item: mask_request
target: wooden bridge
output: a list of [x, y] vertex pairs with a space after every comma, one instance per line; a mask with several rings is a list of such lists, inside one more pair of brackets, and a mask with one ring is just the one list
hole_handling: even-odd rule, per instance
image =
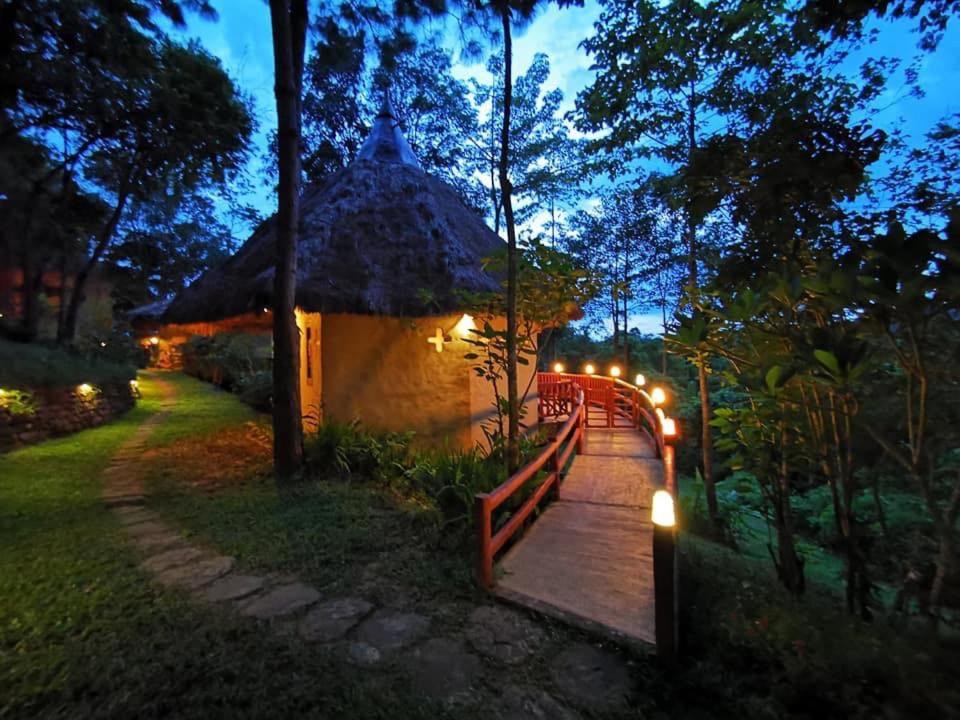
[[[480, 581], [504, 598], [593, 631], [599, 631], [629, 643], [655, 646], [660, 654], [672, 658], [676, 647], [675, 495], [676, 489], [672, 441], [676, 426], [645, 390], [615, 378], [554, 373], [538, 374], [540, 423], [553, 423], [556, 432], [541, 454], [492, 492], [476, 496]], [[544, 510], [542, 502], [550, 496], [554, 500]]]

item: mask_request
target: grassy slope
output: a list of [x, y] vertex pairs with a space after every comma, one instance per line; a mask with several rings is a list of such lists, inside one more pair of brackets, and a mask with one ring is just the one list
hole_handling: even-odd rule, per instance
[[[136, 567], [136, 555], [124, 545], [117, 524], [99, 501], [100, 482], [94, 479], [114, 451], [157, 406], [156, 388], [148, 378], [141, 383], [145, 397], [139, 408], [113, 424], [0, 457], [0, 651], [0, 717], [149, 717], [280, 716], [311, 711], [355, 717], [396, 717], [423, 714], [393, 676], [356, 679], [350, 669], [306, 651], [292, 638], [275, 638], [249, 623], [197, 607], [180, 594], [154, 591]], [[154, 439], [163, 444], [177, 435], [214, 428], [244, 415], [245, 410], [205, 399], [197, 385], [193, 420]]]

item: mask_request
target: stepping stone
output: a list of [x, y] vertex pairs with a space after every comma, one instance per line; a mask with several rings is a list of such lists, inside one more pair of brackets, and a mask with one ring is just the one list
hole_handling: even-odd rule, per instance
[[381, 661], [381, 652], [376, 648], [364, 642], [356, 642], [350, 644], [347, 655], [347, 659], [351, 664], [363, 667], [372, 667]]
[[533, 621], [516, 611], [500, 606], [481, 606], [471, 613], [466, 630], [466, 636], [472, 647], [486, 657], [507, 665], [514, 665], [522, 662], [541, 648], [547, 638], [542, 628]]
[[[143, 507], [123, 507], [113, 509], [114, 514], [118, 519], [121, 525], [127, 527], [150, 521], [155, 521], [159, 520], [159, 516]], [[120, 514], [120, 510], [132, 511]]]
[[427, 697], [451, 705], [461, 705], [475, 699], [471, 691], [472, 686], [482, 673], [482, 662], [479, 657], [467, 651], [462, 641], [446, 638], [431, 638], [412, 652], [410, 662], [413, 687]]
[[341, 598], [322, 603], [311, 609], [301, 622], [299, 629], [300, 634], [306, 641], [321, 642], [330, 642], [341, 638], [365, 616], [373, 609], [373, 605], [365, 600], [358, 598]]
[[136, 506], [143, 506], [146, 500], [142, 494], [134, 493], [136, 494], [124, 494], [112, 496], [104, 496], [104, 503], [109, 507]]
[[167, 586], [177, 586], [190, 590], [194, 590], [208, 584], [229, 572], [233, 564], [233, 558], [225, 556], [218, 556], [196, 561], [183, 565], [170, 568], [156, 575], [155, 579], [160, 583]]
[[426, 634], [430, 624], [430, 618], [414, 613], [404, 613], [385, 610], [381, 610], [366, 620], [358, 629], [357, 636], [359, 640], [375, 647], [384, 654], [399, 650], [414, 643]]
[[314, 588], [299, 582], [295, 582], [287, 585], [281, 586], [251, 601], [243, 606], [240, 611], [243, 615], [260, 619], [268, 619], [288, 615], [313, 604], [319, 599], [320, 595]]
[[596, 711], [615, 710], [624, 706], [633, 689], [629, 670], [625, 662], [617, 655], [597, 648], [586, 643], [578, 643], [564, 650], [556, 656], [550, 664], [551, 677], [558, 691], [568, 700], [583, 710]]
[[184, 539], [179, 533], [172, 530], [164, 532], [141, 536], [133, 538], [135, 543], [139, 549], [149, 552], [156, 552], [175, 545], [186, 546]]
[[164, 523], [156, 521], [150, 521], [129, 526], [124, 530], [131, 536], [137, 538], [150, 535], [154, 535], [171, 531], [171, 527]]
[[141, 564], [141, 568], [151, 573], [156, 574], [168, 569], [189, 563], [203, 555], [203, 551], [191, 546], [186, 546], [164, 551], [147, 559]]
[[265, 581], [263, 577], [237, 574], [229, 574], [216, 580], [201, 591], [201, 597], [208, 602], [219, 602], [242, 599], [255, 593], [264, 587]]
[[536, 688], [522, 688], [509, 685], [502, 693], [502, 699], [496, 717], [500, 720], [580, 720], [580, 715], [575, 711], [559, 702], [546, 692]]

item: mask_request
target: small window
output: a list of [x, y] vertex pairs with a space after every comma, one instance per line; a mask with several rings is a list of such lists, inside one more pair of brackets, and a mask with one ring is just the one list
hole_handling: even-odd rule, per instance
[[312, 360], [313, 356], [312, 349], [312, 328], [308, 326], [306, 329], [306, 378], [308, 386], [313, 384], [313, 364]]

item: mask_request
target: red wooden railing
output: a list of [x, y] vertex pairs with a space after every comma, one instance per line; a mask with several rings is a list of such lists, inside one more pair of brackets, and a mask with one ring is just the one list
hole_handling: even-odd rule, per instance
[[[492, 589], [494, 560], [497, 554], [523, 526], [539, 503], [552, 489], [558, 498], [562, 472], [574, 451], [581, 452], [586, 427], [634, 428], [648, 436], [663, 467], [663, 477], [656, 485], [669, 491], [676, 507], [677, 493], [674, 447], [668, 443], [673, 438], [665, 436], [663, 418], [651, 396], [641, 388], [618, 379], [609, 377], [560, 373], [538, 373], [538, 421], [565, 419], [559, 431], [535, 459], [519, 470], [493, 491], [477, 495], [475, 508], [478, 531], [478, 577], [485, 587]], [[670, 662], [676, 657], [678, 637], [677, 615], [676, 526], [658, 526], [655, 519], [653, 541], [656, 645], [660, 656]], [[493, 513], [545, 468], [548, 474], [542, 483], [501, 528], [493, 532]]]
[[[517, 532], [543, 498], [552, 489], [556, 492], [559, 487], [561, 473], [574, 451], [582, 450], [585, 415], [584, 392], [575, 382], [568, 380], [564, 382], [555, 382], [548, 392], [549, 399], [541, 398], [538, 405], [551, 411], [549, 417], [568, 416], [557, 434], [535, 458], [491, 492], [476, 495], [475, 502], [476, 523], [478, 530], [478, 575], [482, 584], [489, 588], [493, 586], [493, 558]], [[528, 482], [546, 468], [548, 474], [530, 497], [513, 513], [508, 521], [494, 533], [493, 528], [493, 513]]]

